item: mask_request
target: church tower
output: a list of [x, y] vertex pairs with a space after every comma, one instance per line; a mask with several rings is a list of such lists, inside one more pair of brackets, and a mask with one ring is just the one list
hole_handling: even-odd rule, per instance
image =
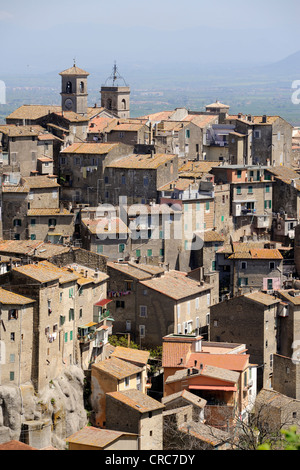
[[[119, 75], [116, 64], [114, 64], [112, 75], [107, 79], [105, 83], [101, 88], [101, 107], [103, 107], [110, 111], [120, 118], [130, 118], [130, 87], [126, 83], [124, 79]], [[121, 81], [124, 85], [119, 85]], [[110, 81], [110, 84], [107, 83]]]
[[89, 74], [85, 71], [77, 67], [74, 61], [74, 66], [60, 73], [62, 78], [61, 87], [61, 97], [62, 111], [72, 111], [79, 114], [86, 116], [88, 108], [87, 101], [88, 94], [87, 91], [87, 78]]

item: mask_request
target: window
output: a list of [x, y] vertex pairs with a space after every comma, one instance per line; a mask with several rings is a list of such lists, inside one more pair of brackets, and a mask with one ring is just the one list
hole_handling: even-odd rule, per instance
[[99, 254], [103, 253], [103, 245], [97, 245], [97, 253]]
[[212, 271], [215, 271], [216, 269], [216, 261], [212, 261]]
[[119, 244], [118, 249], [119, 253], [123, 253], [125, 250], [125, 244]]
[[152, 249], [148, 249], [147, 252], [147, 256], [150, 257], [152, 256]]
[[274, 270], [275, 268], [275, 262], [273, 261], [269, 263], [269, 268], [270, 270]]
[[241, 187], [242, 186], [237, 186], [237, 192], [235, 192], [239, 195], [242, 194]]
[[130, 320], [126, 320], [126, 331], [131, 331], [131, 321]]
[[138, 259], [141, 255], [141, 251], [142, 250], [138, 249], [136, 251], [136, 256]]
[[63, 326], [65, 322], [65, 316], [61, 315], [60, 316], [60, 326]]
[[15, 341], [15, 332], [11, 332], [10, 335], [10, 341], [13, 342]]
[[51, 300], [48, 300], [47, 304], [48, 302], [48, 314], [49, 316], [52, 312], [51, 305]]
[[10, 374], [10, 381], [14, 381], [14, 372], [11, 371]]
[[253, 194], [253, 187], [252, 186], [248, 186], [248, 194]]
[[124, 384], [127, 389], [130, 385], [130, 377], [125, 377]]
[[10, 309], [8, 313], [8, 320], [14, 320], [12, 319], [16, 320], [18, 317], [18, 311], [15, 309]]
[[147, 176], [144, 176], [143, 181], [144, 186], [148, 186], [149, 184], [149, 180]]
[[83, 314], [83, 310], [84, 309], [80, 308], [79, 313], [79, 318], [82, 318]]
[[243, 287], [248, 286], [248, 278], [238, 278], [238, 285], [239, 287]]
[[159, 252], [160, 257], [163, 257], [164, 255], [164, 248], [161, 248]]
[[52, 218], [48, 220], [48, 226], [51, 227], [55, 227], [56, 225], [56, 219]]
[[36, 240], [36, 234], [31, 234], [30, 237], [31, 240]]
[[121, 179], [121, 183], [122, 185], [126, 185], [126, 179], [125, 175], [122, 175]]
[[239, 178], [240, 179], [242, 175], [242, 171], [241, 170], [237, 170], [237, 178]]
[[190, 315], [190, 301], [188, 301], [187, 304], [187, 314]]
[[206, 316], [206, 325], [209, 325], [210, 323], [210, 313], [207, 313]]
[[208, 200], [206, 203], [206, 212], [209, 212], [210, 210], [210, 203]]
[[273, 288], [273, 279], [269, 278], [271, 279], [267, 279], [267, 290], [272, 290]]
[[71, 308], [69, 310], [69, 321], [75, 320], [74, 319], [74, 310], [75, 309]]
[[14, 222], [13, 223], [15, 227], [23, 225], [22, 224], [21, 219], [14, 219]]
[[242, 270], [246, 270], [247, 268], [247, 262], [243, 261], [241, 263], [241, 268]]
[[177, 307], [177, 318], [179, 321], [180, 317], [180, 304], [178, 304]]
[[198, 311], [199, 307], [199, 299], [200, 301], [199, 297], [197, 297], [195, 303], [196, 308]]
[[139, 333], [141, 338], [144, 337], [145, 337], [145, 326], [143, 325], [139, 325]]
[[66, 332], [64, 336], [64, 342], [66, 343], [68, 340], [68, 333]]
[[74, 294], [74, 290], [73, 287], [71, 288], [69, 288], [69, 298], [72, 298]]
[[266, 185], [266, 193], [269, 193], [270, 191], [270, 186], [268, 185]]
[[116, 308], [125, 308], [125, 301], [123, 301], [117, 300], [116, 303]]
[[140, 317], [147, 317], [147, 306], [140, 306]]
[[264, 208], [266, 209], [270, 208], [268, 209], [271, 209], [272, 204], [271, 200], [267, 201], [265, 199], [264, 204]]
[[254, 133], [254, 138], [259, 139], [261, 136], [261, 131], [259, 130], [255, 130]]
[[82, 80], [80, 83], [80, 93], [84, 93], [84, 83]]
[[186, 129], [186, 138], [190, 138], [190, 130], [188, 129]]
[[30, 222], [31, 226], [35, 226], [36, 224], [36, 219], [31, 219]]

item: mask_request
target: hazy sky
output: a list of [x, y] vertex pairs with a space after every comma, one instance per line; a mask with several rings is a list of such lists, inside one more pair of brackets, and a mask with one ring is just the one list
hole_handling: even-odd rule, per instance
[[223, 63], [227, 61], [237, 63], [277, 61], [300, 49], [300, 29], [298, 25], [300, 14], [300, 0], [252, 0], [248, 2], [240, 0], [214, 1], [192, 0], [109, 0], [52, 0], [47, 3], [35, 0], [0, 0], [0, 17], [1, 61], [0, 72], [3, 74], [27, 69], [35, 71], [61, 70], [70, 66], [75, 55], [77, 64], [84, 68], [103, 63], [141, 62], [164, 63], [198, 62]]

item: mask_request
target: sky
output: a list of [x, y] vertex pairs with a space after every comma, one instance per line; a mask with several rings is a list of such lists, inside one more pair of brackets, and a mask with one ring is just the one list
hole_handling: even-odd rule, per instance
[[248, 2], [240, 0], [214, 1], [192, 0], [152, 0], [147, 2], [140, 0], [71, 0], [52, 0], [48, 2], [33, 0], [0, 0], [0, 33], [1, 55], [0, 74], [21, 73], [45, 73], [56, 70], [63, 70], [71, 66], [75, 57], [77, 65], [85, 69], [111, 65], [115, 60], [120, 64], [152, 64], [162, 65], [188, 63], [232, 63], [243, 64], [276, 62], [300, 50], [300, 30], [298, 26], [300, 14], [300, 0], [252, 0]]

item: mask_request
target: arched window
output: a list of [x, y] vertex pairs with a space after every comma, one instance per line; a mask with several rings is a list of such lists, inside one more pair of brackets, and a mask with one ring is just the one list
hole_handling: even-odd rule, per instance
[[84, 82], [81, 81], [80, 84], [80, 93], [83, 93], [84, 91]]
[[109, 99], [107, 101], [107, 109], [111, 110], [112, 108], [112, 101], [113, 100]]
[[126, 108], [126, 101], [124, 98], [121, 103], [122, 105], [122, 109], [125, 110]]
[[72, 93], [72, 84], [69, 80], [66, 85], [66, 93]]

